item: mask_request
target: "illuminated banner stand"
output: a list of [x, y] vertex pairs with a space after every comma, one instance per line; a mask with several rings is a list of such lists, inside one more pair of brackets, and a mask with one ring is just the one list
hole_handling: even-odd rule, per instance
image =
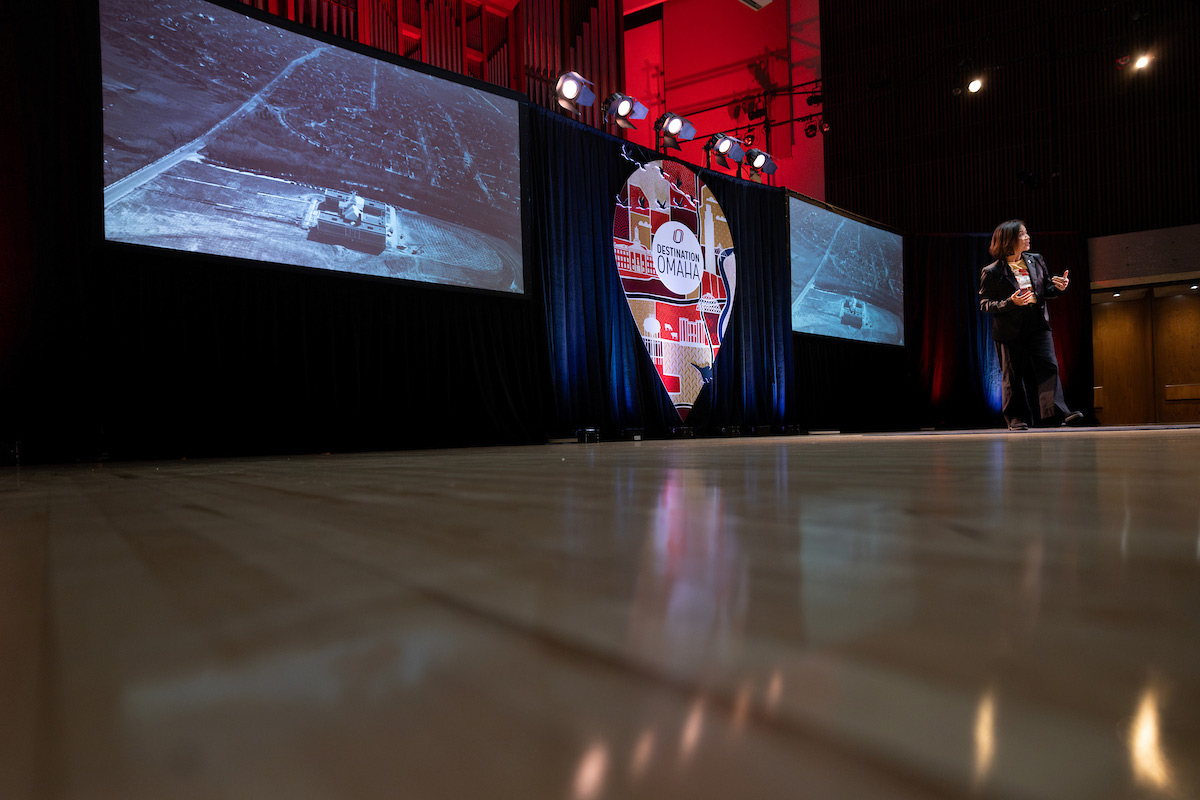
[[614, 214], [613, 238], [616, 263], [627, 302], [655, 368], [681, 419], [685, 422], [703, 386], [712, 382], [714, 364], [727, 326], [736, 284], [736, 262], [732, 240], [725, 214], [708, 188], [687, 165], [671, 161], [654, 161], [637, 167], [621, 191]]

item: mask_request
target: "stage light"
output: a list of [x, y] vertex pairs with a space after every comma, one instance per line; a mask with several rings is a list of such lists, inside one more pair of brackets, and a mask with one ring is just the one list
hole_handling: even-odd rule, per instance
[[750, 166], [755, 170], [768, 172], [768, 174], [772, 173], [775, 168], [774, 162], [766, 152], [757, 149], [753, 149], [748, 152]]
[[974, 78], [969, 83], [967, 87], [969, 92], [973, 94], [978, 93], [982, 89], [983, 83], [982, 78]]
[[808, 95], [806, 101], [809, 106], [821, 105], [823, 101], [823, 97], [820, 93]]
[[831, 125], [826, 121], [822, 119], [819, 124], [819, 127], [822, 134], [828, 133], [831, 129]]
[[636, 128], [632, 121], [643, 119], [648, 115], [648, 108], [631, 96], [621, 93], [614, 93], [607, 98], [603, 105], [603, 114], [605, 119], [610, 122], [614, 122], [619, 126], [627, 129]]
[[777, 170], [777, 166], [768, 153], [757, 149], [752, 149], [746, 152], [746, 163], [751, 167], [751, 179], [756, 180], [763, 174], [770, 176]]
[[818, 133], [818, 125], [814, 122], [809, 122], [805, 128], [805, 133], [806, 137], [811, 139], [816, 137]]
[[580, 107], [592, 107], [596, 97], [591, 89], [592, 84], [576, 72], [566, 72], [559, 77], [555, 91], [558, 102], [562, 107], [574, 113], [579, 113]]
[[1190, 288], [1191, 290], [1195, 290], [1200, 289], [1200, 284], [1193, 284]]
[[696, 132], [694, 126], [685, 118], [671, 112], [666, 112], [655, 121], [655, 132], [662, 137], [664, 147], [669, 148], [679, 149], [679, 142], [688, 141], [694, 138]]
[[1134, 69], [1142, 69], [1149, 65], [1152, 58], [1149, 54], [1143, 54], [1137, 58], [1134, 64]]
[[1119, 292], [1114, 292], [1113, 295], [1114, 298], [1119, 298], [1121, 295], [1121, 293]]
[[[707, 155], [711, 156], [715, 155], [717, 162], [723, 167], [729, 167], [731, 161], [738, 163], [742, 162], [745, 152], [739, 140], [722, 133], [712, 135], [703, 147]], [[711, 168], [711, 162], [707, 165]]]

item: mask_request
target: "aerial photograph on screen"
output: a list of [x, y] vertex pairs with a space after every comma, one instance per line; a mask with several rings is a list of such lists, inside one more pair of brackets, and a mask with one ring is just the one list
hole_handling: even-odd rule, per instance
[[427, 75], [317, 41], [200, 0], [101, 0], [104, 228], [108, 240], [321, 269], [515, 293], [523, 293], [519, 156], [519, 106], [514, 100]]
[[792, 331], [903, 346], [903, 241], [900, 235], [866, 224], [790, 196], [791, 273]]

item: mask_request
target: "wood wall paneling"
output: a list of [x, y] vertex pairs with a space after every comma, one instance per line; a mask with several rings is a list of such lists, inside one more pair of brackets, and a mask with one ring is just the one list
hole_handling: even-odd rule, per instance
[[[1153, 297], [1153, 334], [1155, 373], [1155, 396], [1157, 421], [1164, 423], [1200, 422], [1200, 399], [1195, 399], [1195, 393], [1184, 388], [1200, 383], [1200, 292], [1188, 292]], [[1168, 395], [1167, 386], [1178, 387]]]
[[1151, 298], [1148, 294], [1142, 299], [1096, 303], [1092, 308], [1093, 320], [1094, 381], [1098, 389], [1096, 416], [1102, 425], [1147, 424], [1155, 422], [1154, 370], [1151, 319]]
[[1165, 397], [1167, 401], [1195, 400], [1200, 400], [1200, 383], [1195, 383], [1191, 384], [1169, 384], [1165, 385]]
[[1104, 425], [1200, 422], [1200, 292], [1190, 291], [1184, 285], [1134, 290], [1138, 298], [1100, 302], [1093, 305], [1093, 334], [1096, 416]]

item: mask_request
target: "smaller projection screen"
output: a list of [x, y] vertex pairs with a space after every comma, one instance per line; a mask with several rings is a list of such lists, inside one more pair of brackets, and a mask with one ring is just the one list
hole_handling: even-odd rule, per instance
[[311, 38], [205, 0], [100, 0], [103, 125], [103, 221], [106, 240], [327, 270], [523, 294], [519, 102], [514, 98], [430, 75]]
[[855, 340], [897, 345], [904, 345], [903, 275], [903, 241], [900, 235], [857, 220], [794, 196], [789, 196], [791, 279], [791, 318], [793, 331]]

